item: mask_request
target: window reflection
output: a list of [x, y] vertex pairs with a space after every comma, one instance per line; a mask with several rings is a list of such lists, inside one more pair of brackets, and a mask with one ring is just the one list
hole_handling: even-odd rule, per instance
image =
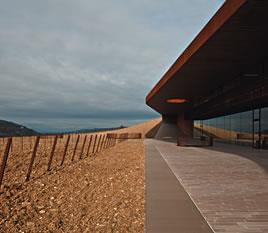
[[[261, 117], [259, 114], [259, 110], [255, 110], [253, 115], [253, 111], [249, 111], [215, 118], [201, 121], [199, 120], [194, 122], [195, 127], [194, 136], [199, 136], [202, 134], [202, 130], [205, 135], [210, 135], [215, 137], [219, 141], [226, 141], [239, 144], [246, 145], [255, 145], [259, 139], [263, 144], [266, 139], [268, 142], [268, 107], [261, 109]], [[259, 118], [261, 118], [260, 126], [261, 134], [261, 138], [259, 138]]]
[[264, 109], [263, 109], [261, 113], [262, 123], [262, 132], [264, 135], [268, 135], [268, 107]]

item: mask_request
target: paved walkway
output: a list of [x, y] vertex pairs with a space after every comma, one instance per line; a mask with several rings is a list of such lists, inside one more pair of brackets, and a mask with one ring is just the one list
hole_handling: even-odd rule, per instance
[[212, 231], [179, 182], [153, 144], [147, 141], [146, 166], [146, 232], [151, 233], [212, 233]]
[[[212, 148], [177, 147], [174, 143], [170, 143], [154, 140], [146, 140], [148, 155], [154, 153], [156, 157], [160, 154], [179, 182], [177, 186], [181, 184], [194, 202], [204, 217], [216, 233], [268, 233], [268, 151], [260, 151], [245, 147], [234, 146], [226, 144], [217, 144]], [[150, 200], [150, 185], [154, 186], [154, 183], [148, 184], [151, 182], [148, 175], [147, 180], [148, 189], [146, 197], [151, 205], [154, 204]], [[147, 221], [147, 225], [152, 224], [160, 224], [153, 219], [149, 215]], [[147, 163], [147, 169], [150, 169], [150, 157]], [[163, 211], [167, 210], [163, 201]], [[157, 163], [153, 169], [157, 170]], [[158, 170], [160, 173], [163, 168]], [[153, 152], [151, 148], [155, 148]], [[146, 207], [150, 211], [149, 206]], [[155, 192], [158, 192], [156, 187]]]

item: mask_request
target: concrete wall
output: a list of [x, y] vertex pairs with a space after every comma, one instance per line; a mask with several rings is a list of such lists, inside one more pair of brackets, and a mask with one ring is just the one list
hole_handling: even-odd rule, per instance
[[193, 120], [190, 120], [186, 119], [184, 115], [179, 115], [176, 120], [177, 120], [176, 122], [177, 126], [182, 133], [183, 134], [187, 137], [193, 137], [193, 126], [194, 128]]

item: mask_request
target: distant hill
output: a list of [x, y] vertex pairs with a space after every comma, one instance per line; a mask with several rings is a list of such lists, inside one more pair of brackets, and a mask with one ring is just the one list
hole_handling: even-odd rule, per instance
[[38, 135], [39, 133], [22, 125], [17, 124], [12, 122], [1, 120], [0, 121], [0, 137], [11, 136], [25, 136]]

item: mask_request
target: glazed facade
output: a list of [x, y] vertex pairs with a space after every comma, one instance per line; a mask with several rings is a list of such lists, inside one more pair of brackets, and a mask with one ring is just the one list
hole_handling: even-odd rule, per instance
[[215, 140], [232, 143], [239, 144], [251, 145], [257, 147], [262, 146], [263, 142], [267, 141], [268, 137], [268, 107], [259, 109], [228, 115], [205, 120], [194, 121], [195, 130], [194, 131], [195, 136], [206, 135], [212, 135], [215, 139]]

